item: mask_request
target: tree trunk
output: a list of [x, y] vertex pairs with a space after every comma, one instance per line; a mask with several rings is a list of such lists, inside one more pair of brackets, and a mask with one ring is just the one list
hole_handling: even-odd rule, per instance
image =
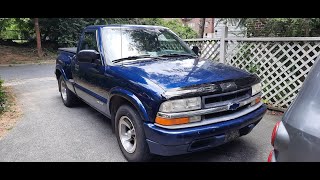
[[200, 25], [199, 37], [202, 38], [204, 37], [205, 23], [205, 19], [207, 18], [201, 18]]
[[38, 57], [42, 57], [43, 53], [42, 52], [41, 43], [41, 39], [39, 25], [38, 18], [34, 18], [35, 26], [36, 37], [37, 41], [37, 45]]
[[212, 30], [211, 34], [212, 32], [212, 37], [210, 38], [213, 38], [215, 33], [215, 21], [214, 20], [216, 19], [212, 18]]

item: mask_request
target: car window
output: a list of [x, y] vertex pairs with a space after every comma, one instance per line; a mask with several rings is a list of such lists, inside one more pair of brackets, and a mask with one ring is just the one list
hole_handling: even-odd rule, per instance
[[96, 31], [87, 31], [89, 32], [85, 32], [81, 43], [80, 45], [80, 49], [78, 50], [94, 50], [98, 51], [98, 48], [96, 38]]
[[149, 55], [151, 57], [156, 57], [171, 54], [184, 54], [195, 55], [193, 51], [175, 35], [170, 31], [166, 29], [156, 28], [127, 28], [103, 28], [102, 33], [103, 44], [106, 57], [108, 61], [113, 61], [122, 58], [133, 56]]

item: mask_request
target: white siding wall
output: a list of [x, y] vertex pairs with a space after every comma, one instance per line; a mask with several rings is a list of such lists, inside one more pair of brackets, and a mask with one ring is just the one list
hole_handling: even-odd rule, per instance
[[[237, 27], [237, 24], [233, 24], [229, 23], [227, 24], [228, 28], [228, 37], [246, 37], [246, 28], [242, 27], [244, 28]], [[221, 30], [222, 26], [225, 26], [224, 22], [219, 22], [219, 18], [215, 18], [215, 34], [214, 32], [213, 38], [220, 38], [221, 36]]]

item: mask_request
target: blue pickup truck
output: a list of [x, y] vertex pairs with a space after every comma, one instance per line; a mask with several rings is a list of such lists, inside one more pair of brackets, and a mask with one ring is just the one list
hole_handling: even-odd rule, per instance
[[175, 155], [205, 150], [225, 143], [247, 134], [259, 123], [266, 111], [266, 107], [261, 100], [261, 86], [260, 79], [255, 75], [231, 66], [205, 59], [199, 57], [199, 48], [195, 46], [191, 48], [167, 27], [138, 25], [100, 25], [98, 26], [89, 26], [84, 29], [76, 48], [60, 48], [56, 63], [55, 74], [58, 81], [58, 85], [62, 100], [65, 106], [70, 107], [76, 104], [80, 99], [110, 119], [122, 153], [128, 161], [149, 161], [153, 154], [165, 156]]

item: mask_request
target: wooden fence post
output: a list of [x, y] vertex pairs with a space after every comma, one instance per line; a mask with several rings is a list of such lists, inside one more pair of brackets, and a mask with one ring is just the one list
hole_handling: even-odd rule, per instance
[[226, 59], [225, 61], [226, 55], [226, 48], [227, 44], [225, 42], [225, 38], [227, 38], [228, 34], [228, 28], [227, 26], [223, 26], [221, 30], [220, 48], [220, 61], [218, 62], [223, 63], [225, 63]]

